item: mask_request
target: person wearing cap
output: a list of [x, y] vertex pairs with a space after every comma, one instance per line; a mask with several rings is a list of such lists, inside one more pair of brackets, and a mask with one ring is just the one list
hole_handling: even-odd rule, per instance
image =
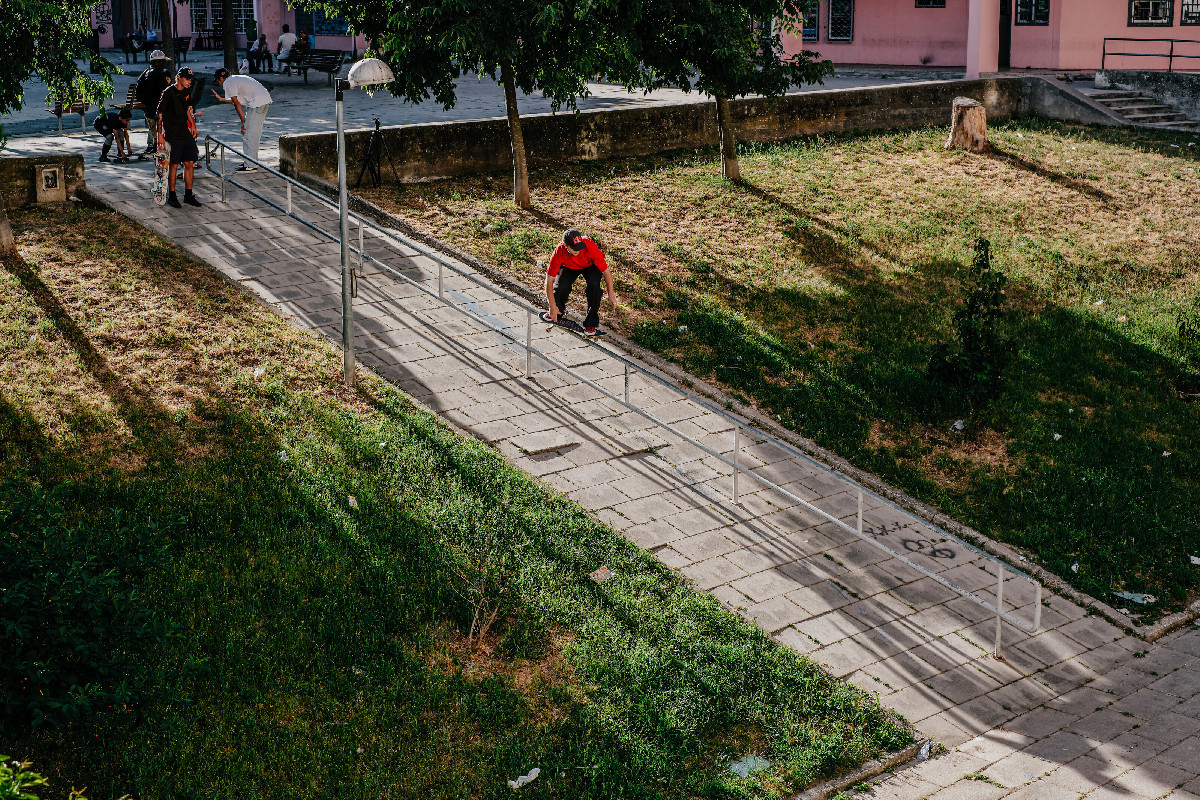
[[556, 248], [549, 261], [545, 290], [550, 308], [544, 318], [551, 322], [557, 322], [564, 311], [572, 287], [576, 279], [582, 275], [586, 284], [587, 311], [583, 324], [586, 333], [594, 336], [599, 325], [599, 309], [602, 297], [601, 280], [605, 283], [610, 304], [614, 310], [618, 304], [618, 298], [614, 290], [612, 273], [607, 264], [603, 253], [594, 241], [577, 230], [569, 229], [564, 233], [563, 240]]
[[167, 204], [175, 208], [181, 208], [175, 189], [177, 177], [176, 164], [182, 164], [185, 184], [184, 203], [198, 207], [202, 205], [192, 193], [195, 162], [199, 155], [196, 140], [197, 132], [193, 108], [190, 102], [190, 95], [193, 73], [190, 68], [184, 67], [177, 72], [175, 83], [164, 90], [157, 108], [159, 119], [159, 146], [165, 143], [170, 145], [170, 166], [168, 172], [168, 195]]
[[[241, 132], [243, 139], [243, 153], [250, 158], [257, 161], [262, 130], [272, 99], [266, 88], [253, 77], [238, 75], [231, 75], [227, 69], [221, 68], [215, 72], [214, 83], [225, 90], [224, 99], [213, 89], [213, 95], [219, 102], [233, 105], [241, 121]], [[243, 162], [237, 171], [255, 171], [254, 165]]]
[[163, 92], [172, 83], [171, 63], [162, 50], [155, 50], [150, 55], [150, 65], [141, 74], [136, 82], [135, 97], [145, 110], [145, 122], [147, 129], [147, 144], [144, 152], [148, 154], [156, 150], [158, 138], [157, 108]]

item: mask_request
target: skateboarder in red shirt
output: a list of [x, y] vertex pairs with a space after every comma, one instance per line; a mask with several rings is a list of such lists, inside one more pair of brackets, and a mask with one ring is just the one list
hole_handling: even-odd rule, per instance
[[548, 321], [557, 323], [565, 308], [573, 283], [581, 274], [586, 283], [587, 312], [583, 325], [586, 335], [596, 335], [599, 324], [599, 309], [602, 297], [601, 278], [605, 283], [610, 304], [614, 310], [618, 304], [618, 298], [614, 290], [612, 273], [607, 264], [604, 255], [594, 241], [577, 230], [569, 229], [564, 233], [563, 240], [556, 248], [549, 262], [545, 290], [550, 310], [544, 316]]

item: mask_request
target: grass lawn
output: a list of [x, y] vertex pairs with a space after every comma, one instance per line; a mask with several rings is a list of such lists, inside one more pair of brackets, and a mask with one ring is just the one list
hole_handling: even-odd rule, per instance
[[[44, 798], [87, 785], [89, 798], [479, 798], [512, 796], [505, 782], [540, 766], [541, 776], [521, 792], [530, 798], [774, 798], [909, 743], [909, 733], [872, 699], [774, 643], [565, 499], [541, 487], [486, 446], [455, 434], [386, 384], [367, 375], [355, 391], [342, 387], [340, 353], [281, 320], [169, 245], [114, 214], [76, 209], [16, 212], [13, 220], [23, 257], [0, 267], [0, 587], [0, 614], [18, 622], [0, 625], [0, 753], [28, 759], [53, 781]], [[770, 759], [771, 768], [743, 778], [726, 770], [730, 761], [749, 753]], [[495, 623], [482, 634], [470, 622], [479, 607]], [[616, 576], [601, 584], [587, 575], [604, 563]]]
[[[416, 226], [500, 267], [540, 291], [545, 261], [566, 226], [592, 234], [609, 255], [624, 306], [611, 320], [615, 329], [755, 405], [784, 424], [997, 539], [1025, 548], [1041, 563], [1085, 591], [1121, 606], [1110, 591], [1150, 592], [1160, 599], [1140, 621], [1180, 607], [1200, 589], [1200, 570], [1188, 561], [1200, 552], [1200, 452], [1197, 447], [1200, 381], [1200, 136], [1019, 121], [992, 127], [994, 155], [942, 151], [944, 129], [816, 138], [743, 150], [743, 185], [725, 182], [712, 151], [588, 163], [533, 173], [534, 211], [512, 209], [507, 178], [490, 176], [373, 190], [368, 196]], [[1010, 278], [1003, 325], [1017, 348], [999, 393], [982, 403], [927, 376], [931, 355], [950, 338], [975, 238], [991, 241], [992, 265]]]

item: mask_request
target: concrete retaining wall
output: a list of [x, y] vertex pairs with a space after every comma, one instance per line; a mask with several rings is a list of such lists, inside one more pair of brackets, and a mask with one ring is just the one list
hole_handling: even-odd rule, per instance
[[1109, 70], [1097, 71], [1097, 84], [1106, 81], [1113, 88], [1143, 92], [1163, 102], [1171, 105], [1194, 120], [1200, 119], [1200, 74], [1144, 70]]
[[31, 157], [0, 157], [0, 190], [3, 194], [6, 205], [12, 207], [35, 203], [35, 167], [41, 165], [62, 165], [67, 197], [73, 196], [77, 189], [85, 185], [84, 162], [82, 155], [67, 155], [63, 154]]
[[[795, 94], [777, 100], [747, 99], [729, 103], [739, 142], [769, 142], [822, 133], [896, 129], [949, 124], [952, 99], [966, 95], [985, 103], [990, 121], [1035, 115], [1091, 122], [1087, 115], [1096, 113], [1084, 103], [1039, 78], [1008, 78], [928, 82]], [[714, 102], [523, 116], [522, 125], [530, 167], [579, 160], [637, 156], [719, 144]], [[402, 182], [416, 182], [484, 172], [506, 172], [512, 169], [511, 145], [505, 118], [478, 121], [435, 123], [383, 128], [383, 133]], [[280, 139], [281, 170], [290, 175], [308, 174], [331, 182], [337, 179], [334, 134], [283, 135]], [[347, 132], [347, 161], [351, 181], [358, 175], [370, 136], [369, 128]], [[384, 180], [391, 180], [391, 169], [384, 163]]]

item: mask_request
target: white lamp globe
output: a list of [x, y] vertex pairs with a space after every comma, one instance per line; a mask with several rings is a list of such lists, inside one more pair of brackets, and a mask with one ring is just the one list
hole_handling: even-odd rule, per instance
[[348, 72], [347, 82], [351, 88], [355, 88], [390, 83], [395, 79], [394, 74], [388, 65], [380, 59], [374, 58], [365, 58], [355, 63]]

